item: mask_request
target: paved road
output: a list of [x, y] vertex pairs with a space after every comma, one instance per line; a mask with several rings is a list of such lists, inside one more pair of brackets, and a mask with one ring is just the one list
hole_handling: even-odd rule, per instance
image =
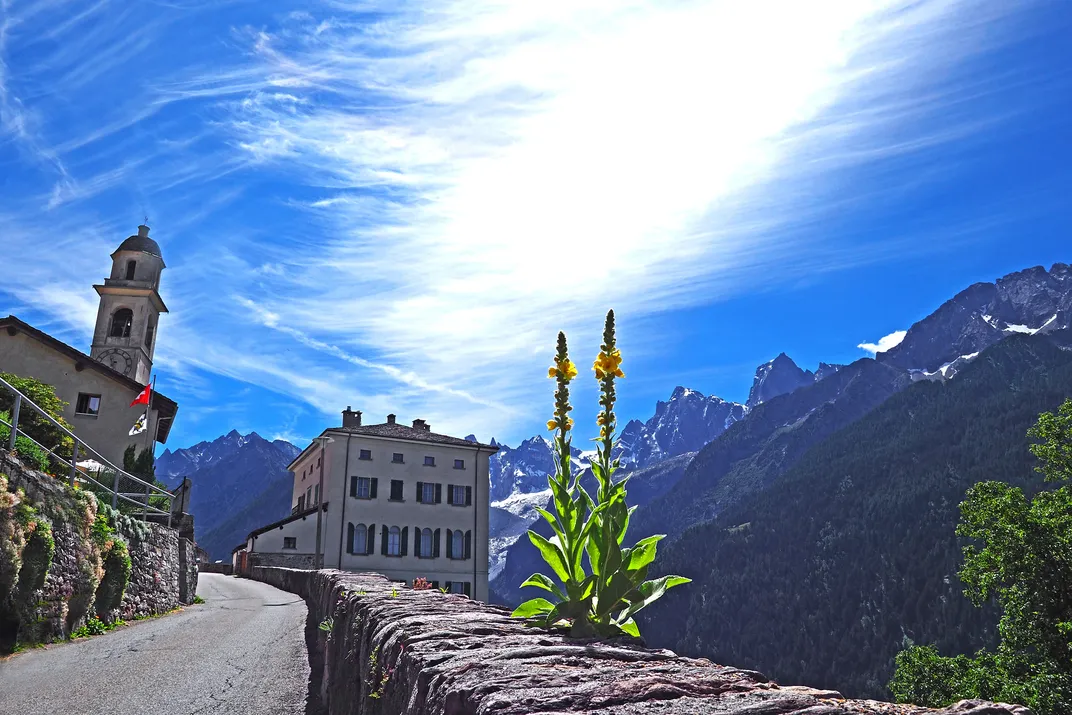
[[228, 715], [287, 715], [304, 713], [309, 671], [304, 635], [307, 607], [297, 596], [258, 582], [215, 574], [200, 574], [198, 592], [207, 603], [187, 607], [181, 612], [140, 622], [100, 636], [25, 652], [0, 662], [0, 713], [24, 715], [143, 715], [151, 712], [178, 715], [221, 713]]

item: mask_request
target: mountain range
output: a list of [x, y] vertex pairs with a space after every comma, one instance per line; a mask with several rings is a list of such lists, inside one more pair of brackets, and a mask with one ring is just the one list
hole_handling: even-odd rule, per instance
[[[692, 577], [695, 583], [679, 590], [644, 618], [652, 644], [754, 667], [777, 680], [841, 689], [848, 694], [883, 698], [894, 655], [906, 637], [934, 640], [956, 653], [980, 647], [993, 634], [993, 610], [971, 608], [957, 585], [956, 504], [969, 484], [984, 478], [1024, 481], [1030, 474], [1023, 434], [1035, 416], [1072, 392], [1072, 269], [1060, 262], [1047, 270], [1039, 266], [968, 287], [911, 326], [894, 348], [847, 365], [820, 363], [814, 371], [799, 367], [785, 352], [757, 367], [747, 401], [740, 405], [678, 385], [648, 419], [625, 422], [616, 452], [629, 483], [629, 502], [638, 506], [630, 524], [630, 540], [654, 533], [666, 534], [657, 567]], [[233, 432], [217, 440], [165, 454], [158, 461], [158, 476], [191, 476], [199, 542], [216, 558], [224, 558], [249, 530], [289, 514], [290, 476], [284, 470], [299, 448]], [[547, 477], [554, 467], [551, 442], [539, 434], [513, 447], [501, 444], [491, 463], [490, 570], [493, 600], [512, 605], [529, 596], [517, 586], [533, 572], [547, 570], [524, 533], [530, 528], [551, 535], [535, 509], [550, 506]], [[573, 449], [573, 465], [583, 484], [591, 485], [590, 453]], [[926, 517], [926, 526], [912, 526], [917, 515]]]

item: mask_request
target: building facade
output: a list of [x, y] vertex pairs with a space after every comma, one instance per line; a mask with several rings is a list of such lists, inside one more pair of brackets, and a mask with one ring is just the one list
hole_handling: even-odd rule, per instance
[[375, 572], [408, 584], [421, 577], [436, 587], [466, 594], [482, 602], [488, 599], [489, 458], [499, 447], [434, 433], [423, 420], [414, 420], [411, 426], [398, 424], [393, 414], [383, 424], [361, 425], [361, 413], [345, 410], [342, 427], [327, 429], [287, 467], [293, 473], [292, 516], [252, 532], [234, 554], [235, 569], [241, 571], [242, 564], [310, 567], [315, 563], [317, 510], [321, 510], [320, 541], [323, 568]]
[[168, 310], [159, 296], [160, 275], [164, 264], [158, 244], [148, 236], [148, 227], [140, 225], [138, 234], [125, 239], [113, 254], [110, 277], [94, 287], [99, 296], [99, 308], [89, 355], [14, 317], [0, 318], [0, 371], [37, 379], [54, 387], [59, 398], [68, 403], [62, 414], [75, 433], [106, 459], [121, 467], [125, 449], [133, 443], [139, 451], [166, 440], [177, 412], [177, 403], [159, 393], [154, 393], [146, 432], [131, 437], [129, 430], [146, 410], [144, 405], [129, 406], [150, 380], [159, 316]]

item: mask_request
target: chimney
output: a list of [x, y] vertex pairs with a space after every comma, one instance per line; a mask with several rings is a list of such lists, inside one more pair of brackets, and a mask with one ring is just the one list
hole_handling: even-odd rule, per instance
[[415, 430], [422, 430], [430, 433], [430, 426], [422, 419], [415, 419], [412, 423], [412, 428]]
[[395, 424], [396, 422], [396, 415], [394, 414], [390, 414], [388, 415], [387, 416], [387, 424]]
[[138, 225], [138, 236], [144, 238], [148, 237], [150, 228], [146, 225]]
[[361, 426], [361, 411], [352, 411], [351, 407], [347, 406], [346, 410], [342, 411], [342, 416], [343, 420], [342, 425], [343, 429]]

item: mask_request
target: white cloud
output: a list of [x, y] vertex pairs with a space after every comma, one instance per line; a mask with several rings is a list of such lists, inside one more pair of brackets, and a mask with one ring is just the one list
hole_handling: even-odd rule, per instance
[[901, 330], [889, 334], [883, 337], [876, 343], [860, 343], [857, 347], [873, 354], [885, 352], [900, 344], [906, 335], [908, 331]]

